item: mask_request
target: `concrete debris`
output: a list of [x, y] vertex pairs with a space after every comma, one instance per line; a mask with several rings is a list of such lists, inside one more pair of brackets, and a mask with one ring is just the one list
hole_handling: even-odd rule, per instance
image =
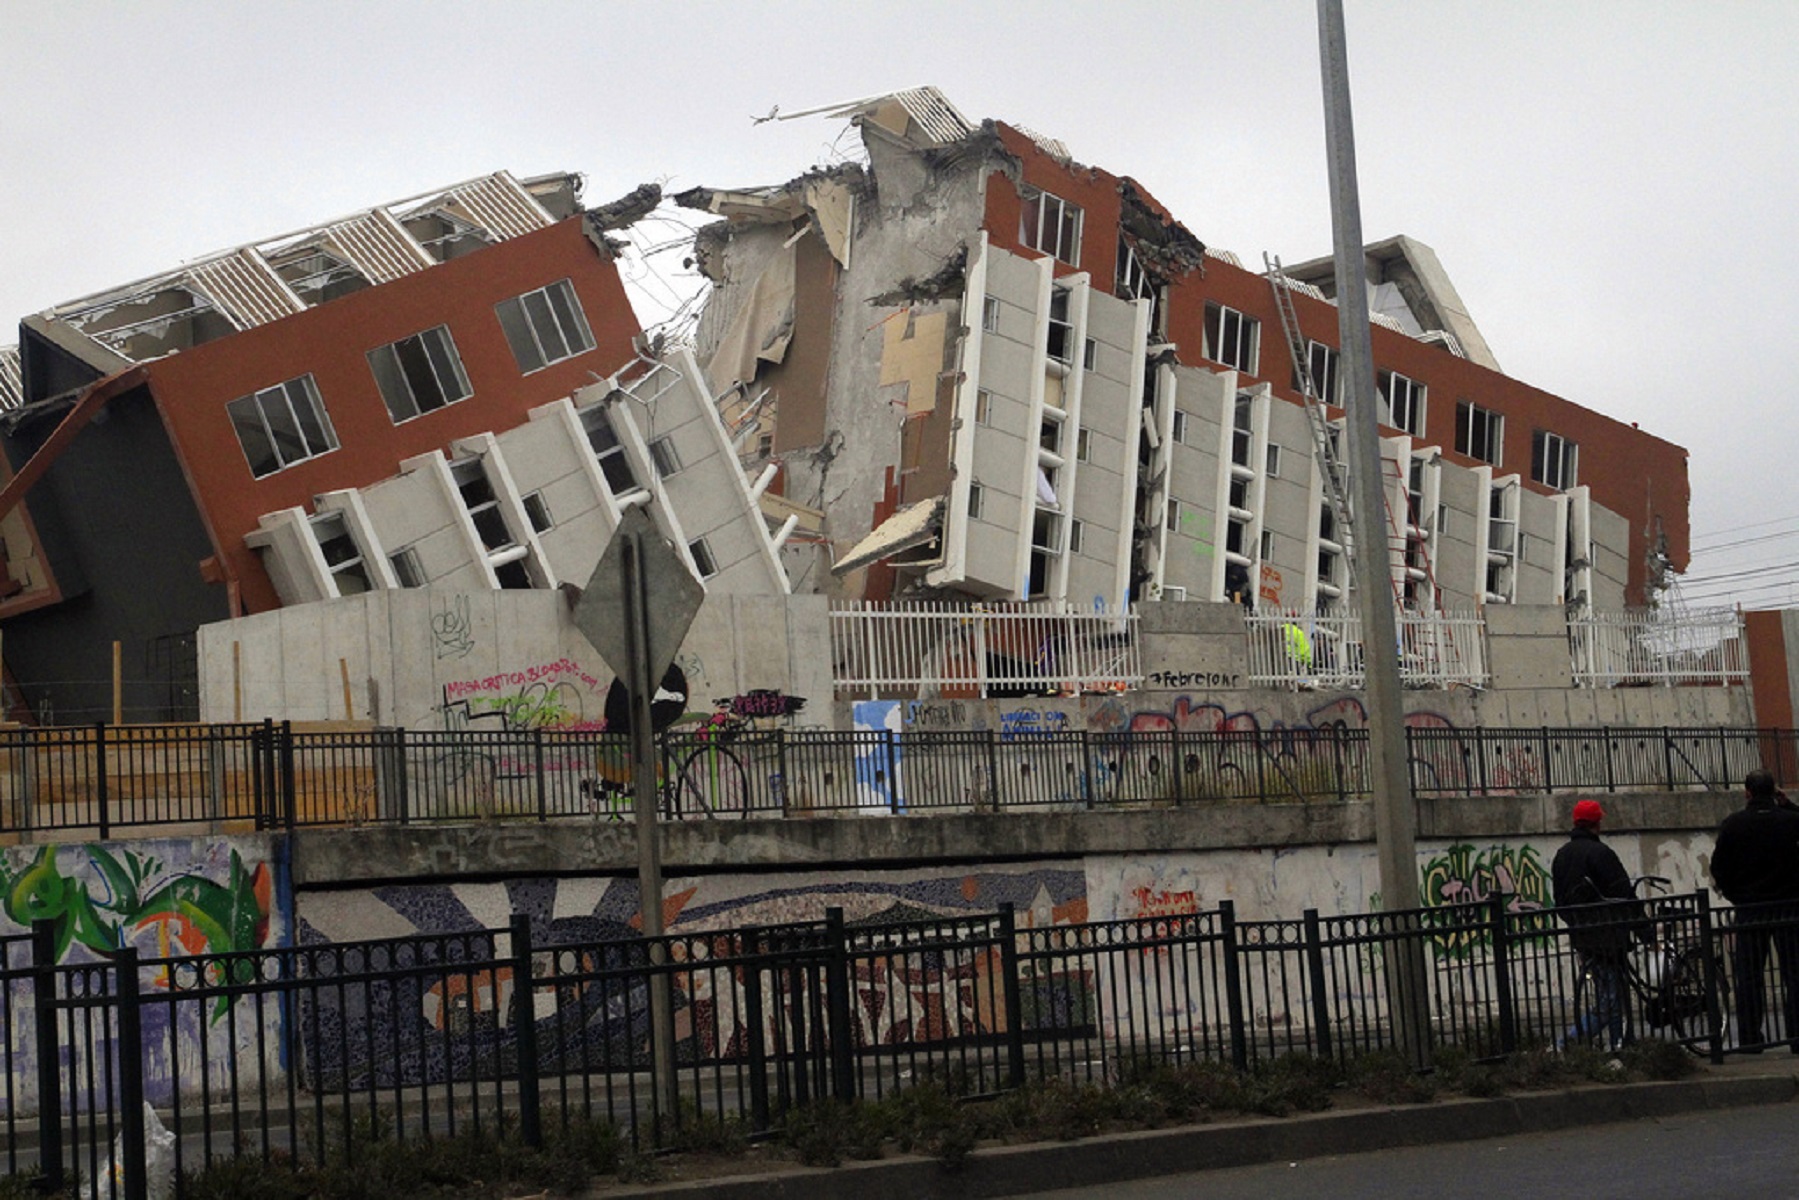
[[893, 289], [868, 298], [867, 303], [872, 306], [894, 307], [959, 298], [965, 288], [968, 251], [965, 243], [938, 270], [923, 278], [909, 276], [901, 279]]
[[591, 228], [599, 232], [605, 232], [627, 228], [650, 213], [662, 202], [662, 190], [659, 184], [650, 182], [642, 184], [624, 196], [608, 204], [587, 209], [584, 215]]
[[1145, 267], [1165, 281], [1185, 276], [1196, 269], [1202, 269], [1207, 247], [1133, 180], [1126, 177], [1119, 180], [1119, 191], [1122, 198], [1121, 229]]

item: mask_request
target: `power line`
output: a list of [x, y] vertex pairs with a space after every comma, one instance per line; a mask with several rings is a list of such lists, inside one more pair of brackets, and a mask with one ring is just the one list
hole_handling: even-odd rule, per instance
[[1763, 528], [1772, 525], [1795, 521], [1799, 519], [1792, 516], [1785, 516], [1757, 522], [1715, 530], [1708, 533], [1708, 537], [1739, 532], [1751, 529]]
[[1799, 559], [1786, 563], [1758, 565], [1738, 570], [1685, 579], [1684, 582], [1693, 585], [1701, 585], [1733, 579], [1754, 576], [1782, 570], [1799, 569]]
[[1692, 557], [1737, 547], [1799, 536], [1799, 529], [1793, 529], [1741, 539], [1695, 549], [1690, 552]]

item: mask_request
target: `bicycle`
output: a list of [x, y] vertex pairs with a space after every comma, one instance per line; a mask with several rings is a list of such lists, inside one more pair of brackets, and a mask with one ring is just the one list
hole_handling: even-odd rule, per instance
[[[1636, 1039], [1634, 1014], [1640, 1013], [1645, 1030], [1669, 1032], [1674, 1040], [1694, 1054], [1705, 1054], [1710, 1033], [1706, 961], [1707, 948], [1703, 943], [1680, 945], [1671, 935], [1671, 922], [1658, 912], [1657, 897], [1666, 895], [1673, 885], [1664, 876], [1646, 875], [1633, 880], [1632, 893], [1640, 893], [1641, 918], [1620, 919], [1614, 928], [1630, 939], [1630, 949], [1614, 963], [1583, 955], [1575, 980], [1573, 1001], [1576, 1018], [1572, 1041], [1604, 1045], [1600, 1038], [1613, 1031], [1619, 1044], [1628, 1044]], [[1718, 1012], [1729, 1012], [1730, 978], [1721, 954], [1712, 951], [1712, 977], [1716, 980]], [[1617, 995], [1607, 998], [1608, 982]], [[1612, 969], [1617, 973], [1612, 981], [1604, 977]], [[1608, 1011], [1608, 998], [1620, 1011]]]

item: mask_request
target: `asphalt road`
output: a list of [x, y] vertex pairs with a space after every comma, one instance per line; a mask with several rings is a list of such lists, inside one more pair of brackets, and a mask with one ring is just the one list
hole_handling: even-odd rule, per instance
[[1484, 1141], [1372, 1152], [1036, 1194], [1046, 1200], [1260, 1200], [1299, 1196], [1309, 1200], [1442, 1200], [1446, 1196], [1570, 1197], [1579, 1200], [1713, 1200], [1788, 1200], [1799, 1195], [1799, 1107], [1799, 1103], [1713, 1112]]

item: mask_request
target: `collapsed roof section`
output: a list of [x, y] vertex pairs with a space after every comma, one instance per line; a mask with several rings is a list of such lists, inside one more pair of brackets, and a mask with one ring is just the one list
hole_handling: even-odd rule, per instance
[[[1395, 329], [1421, 341], [1437, 345], [1495, 371], [1503, 371], [1432, 248], [1403, 234], [1365, 246], [1370, 317], [1374, 322]], [[1323, 298], [1334, 302], [1336, 292], [1334, 258], [1326, 257], [1281, 268], [1288, 279], [1310, 286]]]

